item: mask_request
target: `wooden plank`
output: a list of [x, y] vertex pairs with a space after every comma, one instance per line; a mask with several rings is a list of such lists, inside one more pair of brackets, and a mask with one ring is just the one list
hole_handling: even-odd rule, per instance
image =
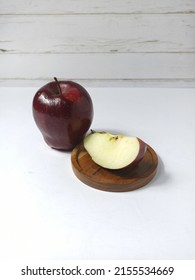
[[0, 2], [0, 13], [3, 14], [63, 14], [100, 13], [138, 13], [188, 13], [195, 12], [195, 4], [194, 0], [158, 0], [160, 1], [153, 0], [149, 0], [145, 1], [141, 0], [125, 0], [121, 1], [117, 0], [100, 0], [96, 1], [86, 0], [79, 1], [67, 0], [63, 0], [59, 1], [53, 0], [36, 1], [28, 0], [7, 0]]
[[[146, 88], [195, 88], [195, 79], [108, 79], [99, 79], [101, 80], [95, 79], [73, 79], [77, 82], [81, 84], [86, 87], [116, 87], [141, 88], [145, 87]], [[50, 81], [51, 81], [51, 77], [47, 77], [49, 78], [37, 79], [23, 79], [25, 78], [17, 79], [0, 79], [0, 87], [33, 87], [36, 89], [35, 90], [39, 88]]]
[[82, 53], [127, 52], [195, 52], [195, 24], [194, 15], [178, 14], [169, 14], [165, 15], [80, 15], [58, 16], [0, 16], [0, 52], [5, 53]]
[[38, 54], [40, 55], [32, 54], [14, 54], [0, 55], [0, 79], [50, 79], [54, 76], [56, 76], [60, 79], [76, 79], [103, 80], [105, 79], [110, 80], [121, 79], [119, 80], [132, 79], [195, 79], [195, 54], [183, 54], [177, 53], [173, 54], [169, 53], [155, 54], [154, 53], [142, 54], [131, 53], [131, 54], [71, 54]]

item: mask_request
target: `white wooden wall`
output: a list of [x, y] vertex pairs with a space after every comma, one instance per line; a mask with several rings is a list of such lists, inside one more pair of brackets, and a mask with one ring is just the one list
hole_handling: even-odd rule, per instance
[[195, 87], [195, 0], [60, 0], [0, 0], [0, 86], [39, 86], [56, 76], [60, 79], [73, 79], [87, 86], [136, 86], [177, 87]]

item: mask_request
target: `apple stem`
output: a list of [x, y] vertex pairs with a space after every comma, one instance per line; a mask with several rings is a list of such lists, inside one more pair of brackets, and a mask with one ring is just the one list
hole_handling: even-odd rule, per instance
[[60, 87], [59, 82], [55, 76], [54, 78], [55, 82], [56, 82], [59, 93], [60, 94], [62, 94], [61, 88]]

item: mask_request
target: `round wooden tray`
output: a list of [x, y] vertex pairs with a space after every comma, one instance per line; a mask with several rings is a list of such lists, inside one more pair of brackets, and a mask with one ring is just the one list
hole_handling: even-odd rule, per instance
[[153, 149], [148, 145], [145, 155], [141, 162], [133, 168], [129, 168], [118, 170], [111, 170], [101, 167], [95, 163], [85, 149], [82, 142], [74, 148], [72, 152], [71, 157], [72, 166], [74, 173], [78, 179], [87, 185], [94, 188], [105, 191], [116, 192], [120, 192], [131, 191], [139, 188], [144, 186], [152, 180], [156, 173], [158, 164], [158, 159], [157, 155]]

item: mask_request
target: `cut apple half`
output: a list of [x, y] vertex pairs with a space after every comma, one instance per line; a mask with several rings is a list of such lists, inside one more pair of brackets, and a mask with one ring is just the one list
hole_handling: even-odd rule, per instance
[[84, 147], [94, 162], [102, 167], [109, 169], [120, 169], [124, 168], [128, 166], [134, 166], [138, 164], [143, 158], [147, 148], [147, 144], [137, 137], [127, 136], [121, 134], [117, 135], [110, 134], [109, 132], [96, 132], [92, 131], [90, 134], [85, 137], [83, 141]]

